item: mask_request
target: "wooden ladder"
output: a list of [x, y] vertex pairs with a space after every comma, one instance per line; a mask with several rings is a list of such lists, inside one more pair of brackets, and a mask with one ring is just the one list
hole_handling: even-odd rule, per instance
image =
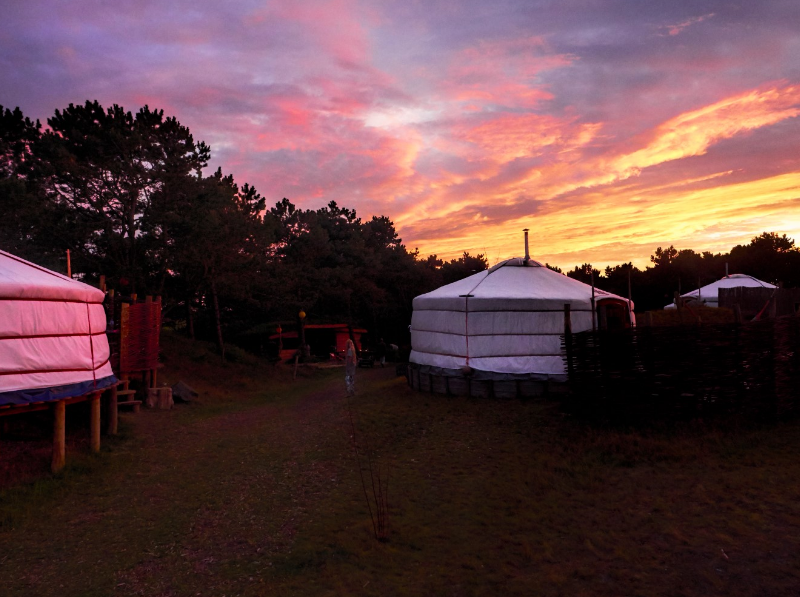
[[143, 401], [135, 399], [136, 391], [137, 390], [129, 389], [129, 379], [123, 379], [118, 382], [118, 387], [117, 394], [118, 400], [117, 404], [118, 408], [123, 407], [132, 407], [133, 413], [138, 413], [142, 402]]

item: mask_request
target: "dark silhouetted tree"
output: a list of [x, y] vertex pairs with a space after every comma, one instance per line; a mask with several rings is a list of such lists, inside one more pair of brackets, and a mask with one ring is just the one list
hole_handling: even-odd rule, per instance
[[451, 261], [443, 263], [440, 270], [442, 275], [442, 284], [448, 284], [467, 277], [484, 270], [488, 269], [488, 260], [484, 254], [479, 254], [475, 256], [470, 255], [470, 253], [465, 251], [461, 257], [453, 259]]

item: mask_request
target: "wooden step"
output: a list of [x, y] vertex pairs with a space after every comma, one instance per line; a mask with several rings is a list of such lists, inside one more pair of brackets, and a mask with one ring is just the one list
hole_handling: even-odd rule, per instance
[[117, 396], [127, 396], [134, 395], [136, 394], [136, 390], [130, 389], [126, 389], [124, 390], [118, 390], [117, 392]]
[[132, 406], [134, 414], [139, 412], [142, 401], [138, 400], [130, 400], [128, 401], [123, 401], [117, 403], [118, 408], [125, 406]]

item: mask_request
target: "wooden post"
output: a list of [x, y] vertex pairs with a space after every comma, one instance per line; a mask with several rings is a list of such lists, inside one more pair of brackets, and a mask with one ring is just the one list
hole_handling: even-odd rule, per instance
[[116, 435], [118, 432], [118, 407], [117, 384], [111, 386], [109, 391], [108, 406], [108, 435]]
[[734, 313], [735, 322], [740, 325], [743, 321], [742, 313], [740, 304], [736, 303], [738, 304], [735, 304], [733, 309]]
[[632, 301], [631, 280], [632, 264], [631, 265], [628, 269], [628, 297], [629, 305]]
[[100, 451], [101, 412], [100, 403], [100, 392], [95, 392], [89, 398], [91, 415], [90, 424], [90, 443], [92, 452], [96, 453]]
[[65, 465], [65, 404], [63, 400], [55, 402], [52, 406], [53, 416], [53, 450], [51, 468], [52, 472], [55, 473], [63, 469]]
[[108, 306], [111, 321], [116, 328], [119, 329], [119, 321], [117, 321], [117, 315], [115, 307], [115, 291], [113, 288], [108, 290], [109, 305]]
[[595, 331], [597, 330], [596, 314], [596, 307], [595, 290], [593, 270], [592, 266], [590, 264], [591, 284], [591, 288], [592, 292], [591, 299], [592, 321], [592, 330]]
[[653, 316], [652, 312], [648, 311], [647, 313], [646, 311], [646, 316], [645, 321], [646, 319], [646, 325], [649, 327], [653, 327]]
[[605, 304], [601, 304], [597, 306], [598, 320], [598, 326], [600, 330], [607, 330], [607, 317], [606, 308]]
[[195, 339], [194, 321], [192, 305], [191, 304], [193, 299], [190, 295], [190, 297], [186, 299], [186, 312], [187, 330], [190, 338], [193, 340]]
[[303, 361], [305, 362], [305, 358], [306, 354], [305, 349], [306, 344], [305, 335], [305, 312], [301, 310], [298, 315], [299, 330], [300, 340], [300, 354]]
[[225, 363], [225, 347], [222, 333], [220, 312], [217, 292], [214, 278], [212, 276], [210, 285], [212, 296], [212, 301], [214, 314], [217, 342], [221, 355], [222, 362]]
[[632, 305], [631, 277], [632, 267], [632, 263], [628, 270], [628, 323], [629, 327], [633, 326], [634, 317]]
[[567, 361], [567, 365], [568, 379], [572, 374], [573, 370], [572, 353], [572, 334], [571, 311], [571, 305], [568, 303], [564, 303], [564, 325], [565, 345]]
[[72, 278], [71, 263], [71, 258], [70, 251], [68, 248], [66, 251], [67, 273], [67, 277]]

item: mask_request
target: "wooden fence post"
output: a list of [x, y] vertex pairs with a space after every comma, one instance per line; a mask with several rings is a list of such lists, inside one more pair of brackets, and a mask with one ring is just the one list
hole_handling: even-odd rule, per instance
[[63, 469], [65, 465], [65, 404], [62, 399], [52, 404], [53, 420], [53, 448], [51, 468], [52, 472], [56, 473]]
[[571, 311], [571, 305], [568, 303], [564, 303], [564, 326], [565, 344], [567, 363], [568, 378], [571, 378], [573, 373], [572, 352], [572, 334]]
[[743, 320], [740, 303], [736, 303], [733, 308], [734, 314], [735, 323], [740, 324], [742, 324]]

